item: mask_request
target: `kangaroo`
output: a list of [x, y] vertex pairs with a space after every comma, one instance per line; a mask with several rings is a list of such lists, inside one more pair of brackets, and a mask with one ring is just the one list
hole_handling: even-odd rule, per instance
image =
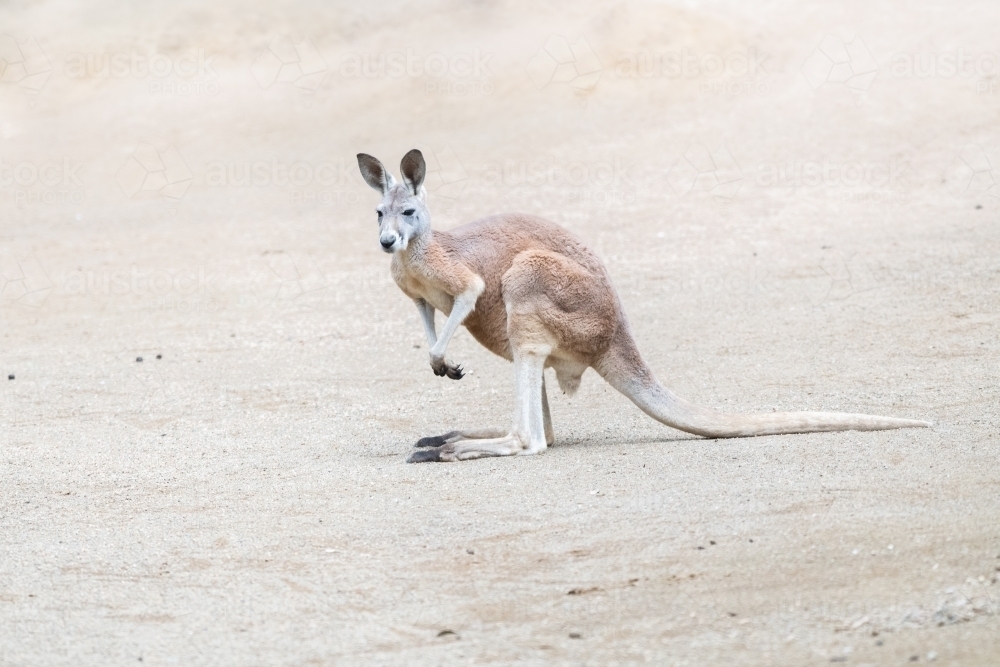
[[[446, 232], [432, 231], [424, 184], [426, 168], [422, 154], [414, 148], [401, 159], [401, 185], [377, 158], [361, 153], [357, 157], [363, 179], [383, 196], [377, 210], [381, 248], [392, 256], [391, 273], [398, 286], [417, 305], [430, 349], [430, 365], [436, 375], [461, 380], [463, 369], [446, 361], [447, 346], [461, 324], [488, 350], [514, 363], [516, 405], [511, 429], [464, 429], [419, 439], [408, 462], [454, 461], [493, 456], [539, 454], [555, 441], [543, 372], [552, 367], [561, 390], [571, 396], [579, 387], [582, 374], [590, 367], [652, 418], [668, 426], [707, 438], [721, 438], [845, 430], [877, 430], [931, 426], [931, 422], [860, 414], [816, 412], [783, 412], [752, 414], [728, 414], [693, 405], [662, 386], [640, 354], [618, 296], [600, 259], [580, 239], [561, 227], [540, 217], [516, 213], [493, 215]], [[436, 331], [435, 311], [447, 317], [439, 336]]]

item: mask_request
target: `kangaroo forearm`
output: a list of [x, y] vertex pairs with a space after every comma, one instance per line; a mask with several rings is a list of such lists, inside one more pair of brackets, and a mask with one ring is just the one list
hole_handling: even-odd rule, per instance
[[451, 312], [441, 332], [440, 336], [432, 347], [431, 352], [432, 357], [440, 358], [444, 357], [448, 344], [455, 333], [466, 317], [471, 313], [475, 306], [475, 302], [478, 295], [466, 295], [464, 294], [456, 299]]
[[475, 308], [476, 303], [485, 288], [485, 283], [482, 278], [473, 274], [467, 289], [455, 297], [451, 311], [438, 339], [431, 350], [431, 359], [443, 359], [444, 355], [452, 337], [465, 319]]
[[434, 317], [435, 313], [435, 309], [423, 299], [416, 299], [415, 302], [422, 321], [429, 347], [433, 348], [437, 341], [437, 337]]

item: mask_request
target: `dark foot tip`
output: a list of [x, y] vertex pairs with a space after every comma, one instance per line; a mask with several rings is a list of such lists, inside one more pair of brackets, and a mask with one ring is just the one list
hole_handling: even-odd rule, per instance
[[464, 376], [464, 372], [462, 366], [457, 366], [448, 369], [447, 373], [448, 377], [455, 380], [461, 380]]
[[413, 447], [419, 448], [434, 447], [438, 447], [447, 443], [443, 436], [427, 436], [419, 439]]
[[419, 451], [414, 452], [408, 457], [407, 462], [410, 463], [440, 462], [440, 449], [424, 449]]

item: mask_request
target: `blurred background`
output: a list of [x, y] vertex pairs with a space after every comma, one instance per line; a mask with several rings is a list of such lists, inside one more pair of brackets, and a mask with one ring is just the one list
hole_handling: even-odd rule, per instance
[[[0, 622], [8, 626], [0, 659], [10, 664], [226, 663], [225, 654], [246, 664], [356, 664], [376, 648], [383, 664], [476, 661], [705, 663], [744, 654], [742, 665], [854, 658], [875, 647], [877, 633], [899, 630], [885, 650], [902, 660], [939, 654], [969, 665], [996, 648], [995, 558], [997, 300], [1000, 239], [996, 178], [1000, 157], [1000, 8], [990, 2], [446, 2], [140, 3], [9, 2], [0, 7], [0, 455], [7, 554], [0, 563]], [[511, 403], [510, 368], [460, 333], [449, 354], [471, 372], [460, 384], [432, 376], [417, 312], [391, 281], [375, 232], [377, 195], [360, 180], [354, 154], [370, 152], [392, 169], [411, 147], [427, 157], [429, 205], [439, 230], [504, 210], [541, 214], [580, 235], [607, 263], [648, 360], [668, 386], [699, 403], [735, 410], [835, 409], [934, 419], [935, 431], [774, 439], [767, 468], [756, 470], [761, 442], [689, 446], [589, 375], [578, 397], [553, 397], [558, 444], [542, 458], [417, 469], [401, 465], [413, 440], [454, 427], [506, 424]], [[741, 545], [714, 561], [689, 561], [696, 546], [724, 535]], [[899, 557], [904, 538], [912, 560], [859, 567], [853, 553]], [[792, 555], [829, 549], [814, 570]], [[771, 536], [767, 550], [743, 552], [762, 532]], [[565, 590], [604, 591], [577, 605]], [[946, 483], [941, 458], [956, 466]]]

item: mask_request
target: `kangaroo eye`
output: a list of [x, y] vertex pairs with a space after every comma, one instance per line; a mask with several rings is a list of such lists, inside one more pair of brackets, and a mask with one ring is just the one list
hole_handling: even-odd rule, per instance
[[377, 210], [377, 215], [380, 220], [383, 216], [383, 212], [379, 210]]
[[402, 213], [406, 216], [411, 216], [415, 213], [415, 209], [407, 209]]

